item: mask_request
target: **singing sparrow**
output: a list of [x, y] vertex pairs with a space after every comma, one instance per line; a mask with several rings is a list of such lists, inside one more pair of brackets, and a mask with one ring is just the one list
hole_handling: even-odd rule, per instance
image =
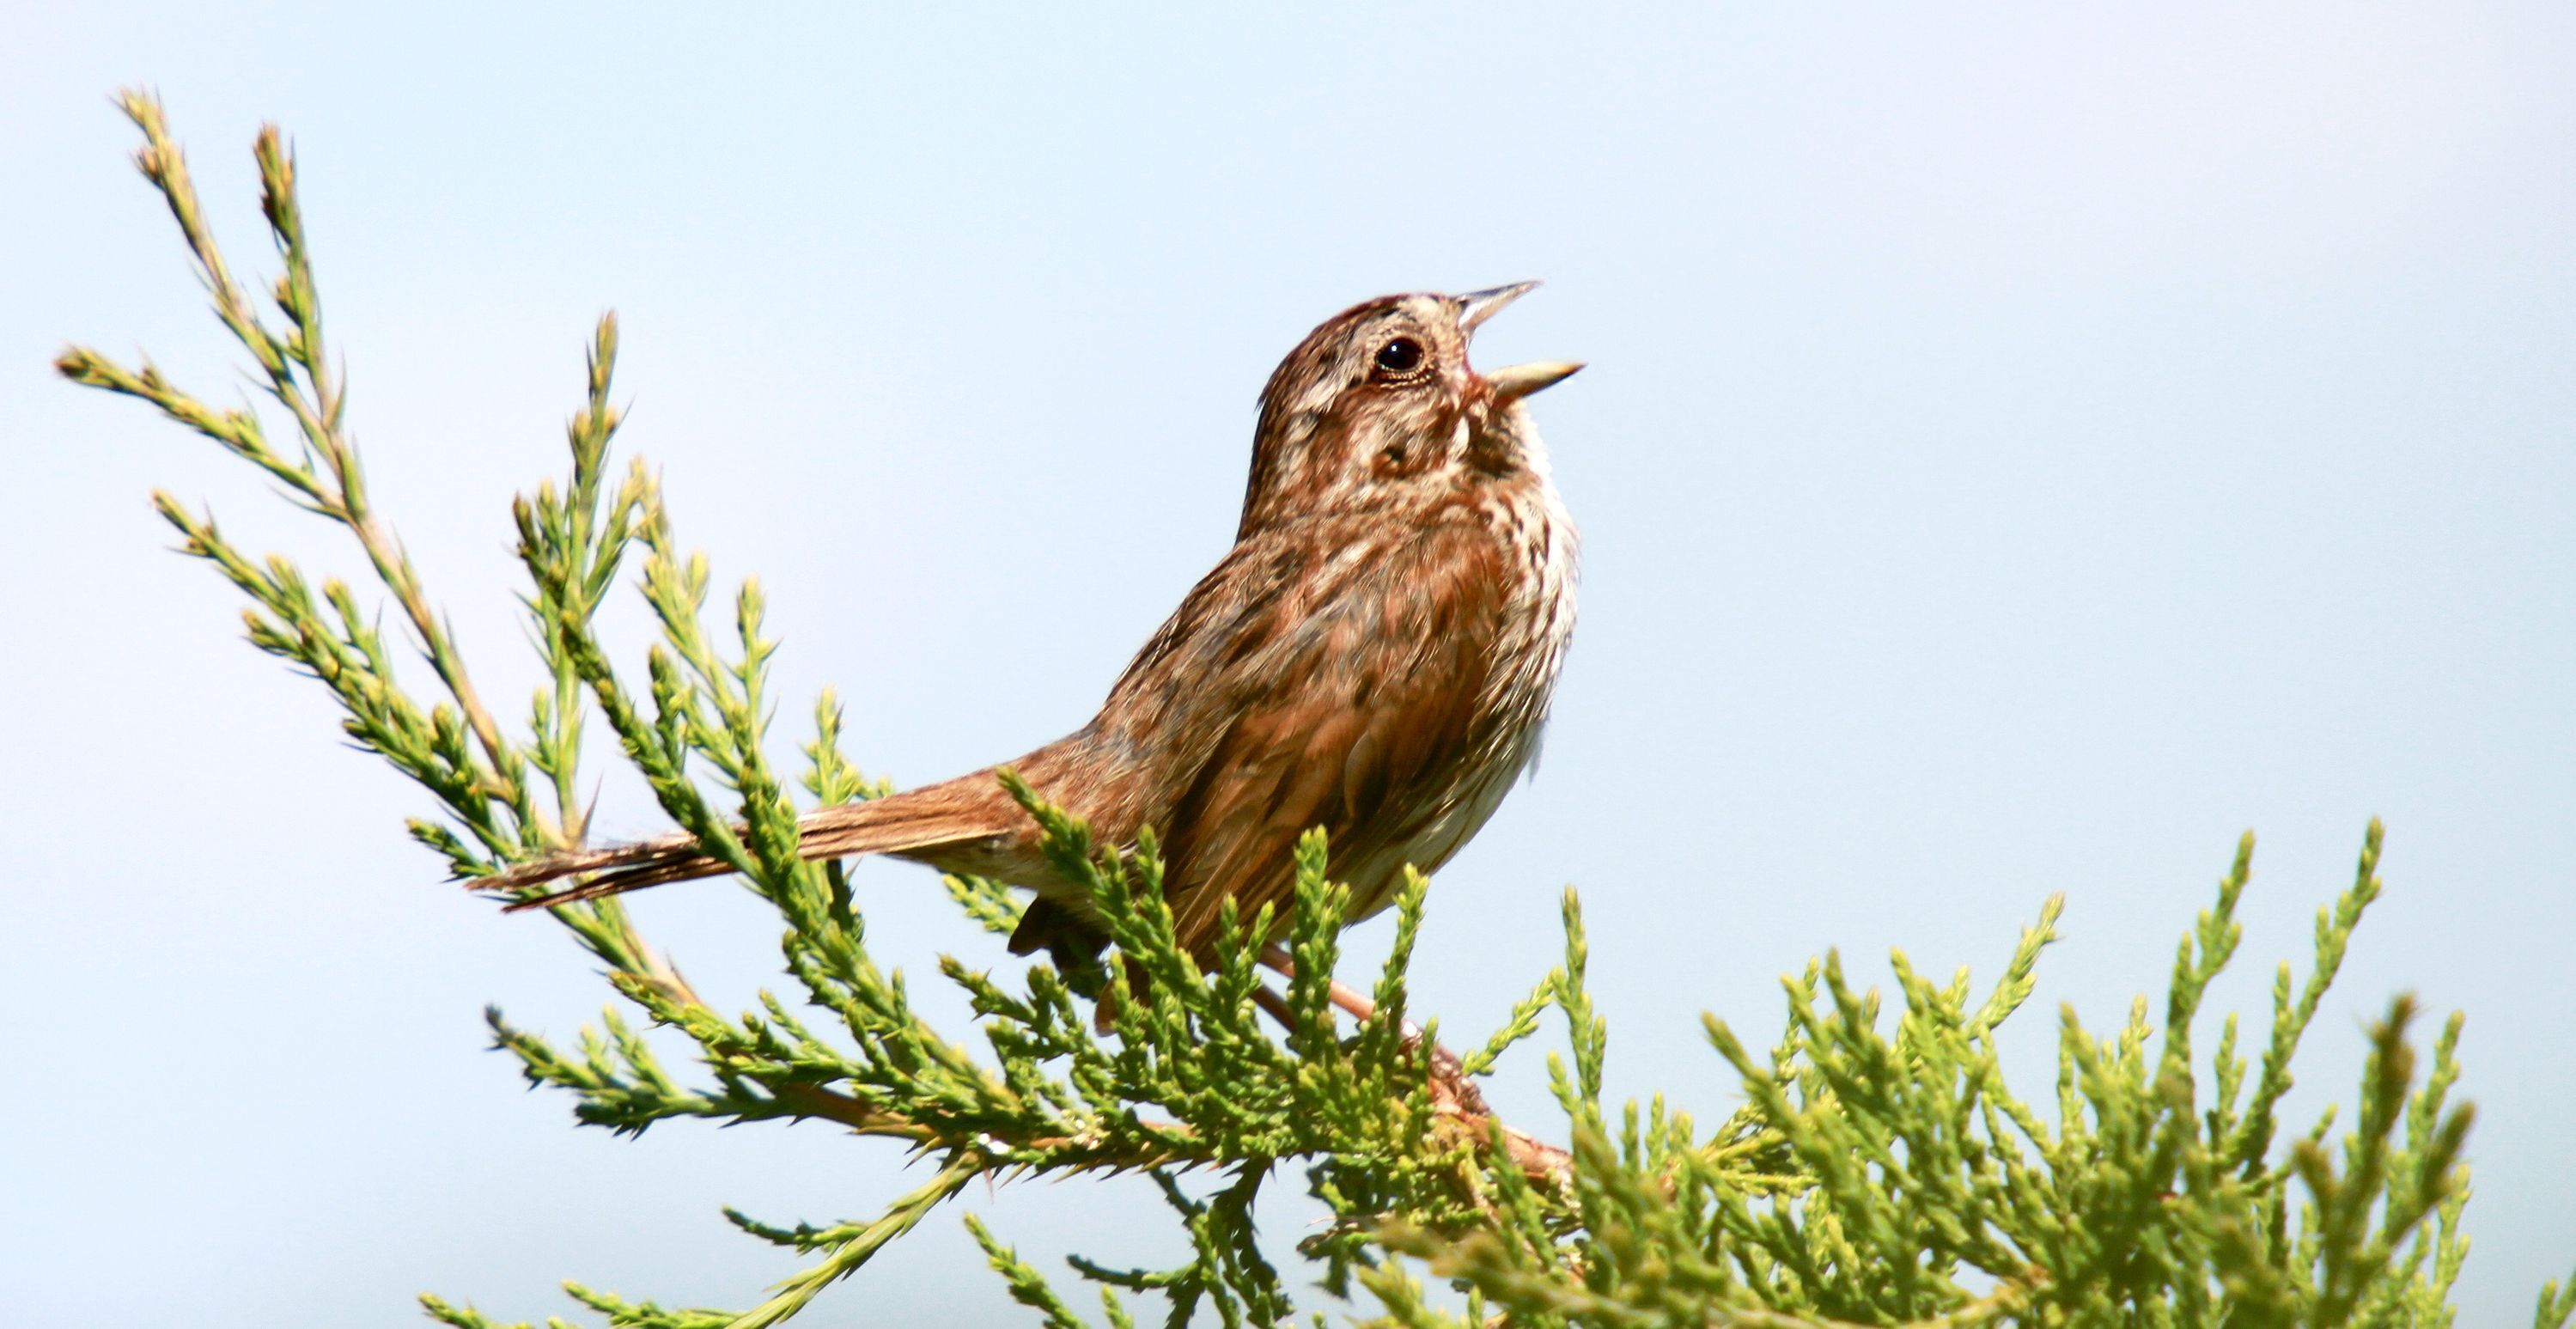
[[[1358, 304], [1319, 325], [1280, 364], [1264, 388], [1237, 542], [1132, 660], [1088, 725], [1007, 763], [1041, 796], [1086, 820], [1103, 843], [1128, 844], [1153, 827], [1165, 858], [1164, 888], [1182, 945], [1205, 958], [1229, 895], [1247, 921], [1265, 904], [1285, 931], [1295, 841], [1312, 826], [1328, 831], [1330, 875], [1350, 886], [1354, 921], [1387, 907], [1406, 864], [1436, 871], [1481, 827], [1535, 755], [1574, 620], [1577, 540], [1523, 399], [1575, 373], [1577, 363], [1531, 363], [1480, 374], [1467, 363], [1473, 332], [1535, 282], [1460, 295], [1400, 294]], [[805, 858], [881, 853], [1030, 888], [1037, 893], [1010, 943], [1015, 954], [1047, 947], [1069, 962], [1104, 946], [1089, 895], [1050, 869], [1034, 826], [987, 768], [943, 783], [810, 813], [799, 825]], [[589, 872], [589, 881], [520, 906], [561, 903], [725, 871], [686, 835], [538, 859], [472, 884], [502, 890]]]

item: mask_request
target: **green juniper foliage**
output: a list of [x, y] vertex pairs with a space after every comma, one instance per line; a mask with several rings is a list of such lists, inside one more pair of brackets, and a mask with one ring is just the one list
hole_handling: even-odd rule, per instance
[[[930, 1026], [873, 958], [841, 867], [797, 858], [795, 798], [764, 747], [769, 654], [758, 585], [740, 588], [729, 632], [705, 627], [706, 560], [675, 548], [658, 485], [640, 464], [612, 477], [614, 319], [598, 326], [566, 476], [514, 504], [527, 610], [546, 675], [521, 730], [506, 728], [476, 692], [456, 644], [366, 488], [324, 334], [290, 157], [273, 128], [256, 140], [265, 216], [283, 262], [269, 314], [219, 253], [156, 101], [132, 92], [122, 102], [146, 139], [137, 161], [174, 214], [215, 310], [294, 432], [281, 446], [252, 409], [213, 409], [159, 375], [74, 348], [58, 364], [75, 381], [141, 399], [268, 473], [296, 503], [351, 533], [436, 681], [427, 705], [397, 681], [393, 648], [350, 586], [242, 553], [208, 517], [161, 493], [153, 501], [184, 542], [247, 596], [250, 641], [315, 677], [343, 706], [345, 732], [426, 789], [438, 810], [409, 828], [464, 879], [583, 839], [579, 762], [585, 728], [603, 722], [669, 813], [780, 913], [786, 990], [739, 1014], [712, 1009], [640, 935], [615, 898], [550, 911], [605, 968], [619, 1003], [568, 1047], [489, 1015], [496, 1041], [532, 1082], [567, 1092], [580, 1122], [632, 1133], [669, 1118], [814, 1120], [901, 1142], [936, 1170], [869, 1220], [783, 1227], [727, 1212], [742, 1232], [810, 1259], [749, 1310], [670, 1309], [573, 1284], [570, 1295], [615, 1327], [697, 1329], [782, 1323], [979, 1179], [1124, 1170], [1151, 1176], [1188, 1243], [1175, 1268], [1039, 1270], [971, 1214], [965, 1220], [1014, 1297], [1050, 1325], [1289, 1321], [1301, 1293], [1385, 1326], [2304, 1325], [2444, 1326], [2463, 1257], [2468, 1107], [2451, 1101], [2460, 1017], [2445, 1022], [2421, 1068], [2404, 997], [2377, 1023], [2349, 1127], [2333, 1114], [2286, 1138], [2277, 1116], [2297, 1048], [2379, 883], [2374, 823], [2353, 885], [2319, 916], [2308, 977], [2280, 966], [2269, 1028], [2244, 1041], [2231, 1014], [2202, 1054], [2201, 996], [2236, 949], [2250, 838], [2180, 948], [2160, 1023], [2142, 998], [2107, 1037], [2063, 1012], [2054, 1100], [2017, 1098], [1999, 1066], [1995, 1029], [2025, 1002], [2061, 905], [2051, 898], [1982, 997], [1964, 972], [1938, 985], [1895, 956], [1897, 1009], [1852, 986], [1833, 955], [1786, 982], [1787, 1031], [1763, 1054], [1711, 1016], [1708, 1041], [1742, 1079], [1745, 1104], [1710, 1129], [1663, 1103], [1604, 1105], [1605, 1028], [1588, 1000], [1580, 910], [1565, 898], [1566, 957], [1492, 1037], [1459, 1058], [1408, 1022], [1407, 965], [1423, 914], [1425, 882], [1409, 878], [1368, 1017], [1344, 1029], [1328, 1002], [1347, 894], [1327, 878], [1320, 834], [1300, 845], [1284, 1020], [1261, 1012], [1256, 964], [1273, 919], [1228, 917], [1211, 970], [1176, 946], [1153, 842], [1110, 847], [1015, 784], [1059, 868], [1088, 887], [1138, 985], [1121, 985], [1104, 1033], [1084, 1000], [1106, 977], [1035, 966], [1008, 982], [954, 958], [940, 965], [984, 1022], [964, 1041]], [[1570, 1054], [1546, 1061], [1571, 1148], [1552, 1147], [1494, 1120], [1473, 1085], [1552, 1011], [1565, 1020]], [[1275, 1269], [1253, 1239], [1262, 1188], [1294, 1172], [1334, 1219], [1296, 1248], [1311, 1269]], [[659, 628], [638, 691], [593, 628], [622, 568], [634, 559]], [[840, 752], [838, 702], [819, 701], [800, 784], [817, 805], [881, 794]], [[948, 877], [957, 906], [996, 935], [1011, 932], [1019, 907], [995, 882]], [[2548, 1329], [2576, 1316], [2576, 1283], [2544, 1289], [2534, 1323]], [[700, 1064], [674, 1075], [643, 1026], [675, 1031]], [[472, 1307], [424, 1296], [430, 1318], [461, 1329], [495, 1325]]]

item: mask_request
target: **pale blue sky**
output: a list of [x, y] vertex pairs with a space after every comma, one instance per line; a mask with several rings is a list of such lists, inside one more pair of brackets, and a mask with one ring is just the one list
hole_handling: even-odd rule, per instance
[[[2154, 990], [2243, 827], [2265, 837], [2229, 1007], [2250, 1010], [2347, 874], [2368, 816], [2389, 820], [2388, 886], [2312, 1036], [2302, 1111], [2349, 1093], [2366, 1020], [2400, 989], [2469, 1014], [2464, 1091], [2480, 1103], [2464, 1324], [2521, 1322], [2537, 1284], [2576, 1263], [2576, 973], [2576, 525], [2576, 13], [2558, 5], [1857, 8], [1299, 6], [1269, 14], [950, 6], [789, 12], [637, 7], [9, 4], [0, 13], [0, 434], [16, 483], [0, 488], [13, 880], [0, 906], [13, 1088], [0, 1112], [0, 1277], [25, 1324], [400, 1324], [424, 1288], [515, 1318], [562, 1311], [566, 1276], [671, 1304], [744, 1304], [789, 1265], [723, 1225], [721, 1203], [782, 1221], [858, 1216], [908, 1184], [895, 1149], [805, 1129], [583, 1131], [484, 1047], [480, 1005], [568, 1034], [605, 995], [559, 934], [459, 897], [399, 829], [424, 800], [340, 745], [320, 692], [240, 643], [229, 589], [164, 549], [145, 491], [210, 500], [244, 543], [354, 564], [212, 447], [48, 374], [63, 340], [150, 351], [186, 383], [221, 393], [228, 364], [106, 95], [128, 81], [160, 87], [238, 259], [262, 258], [246, 146], [263, 117], [295, 136], [326, 299], [376, 486], [497, 697], [531, 681], [511, 599], [506, 496], [554, 470], [591, 318], [622, 312], [629, 447], [662, 466], [685, 540], [769, 584], [788, 725], [827, 681], [850, 699], [854, 754], [904, 783], [953, 774], [1071, 728], [1231, 532], [1257, 386], [1313, 322], [1369, 294], [1548, 279], [1485, 334], [1480, 359], [1585, 358], [1593, 367], [1536, 404], [1586, 543], [1584, 610], [1543, 768], [1434, 890], [1416, 989], [1452, 1030], [1487, 1028], [1554, 959], [1556, 892], [1584, 888], [1619, 1094], [1666, 1090], [1708, 1119], [1735, 1101], [1696, 1014], [1776, 1030], [1777, 976], [1831, 945], [1874, 975], [1888, 950], [1990, 973], [2046, 893], [2069, 893], [2066, 933], [2013, 1045], [2025, 1089], [2045, 1090], [2058, 1001], [2102, 1026]], [[1014, 1313], [948, 1213], [819, 1309], [820, 1323], [982, 1323]], [[1141, 1185], [1069, 1182], [971, 1197], [1025, 1251], [1146, 1261], [1171, 1244]], [[738, 1002], [766, 979], [773, 923], [721, 885], [658, 892], [641, 914], [704, 984]], [[924, 979], [941, 950], [997, 961], [918, 869], [876, 864], [860, 875], [881, 951]], [[1552, 1128], [1535, 1056], [1495, 1081], [1506, 1114]], [[632, 786], [609, 784], [610, 832], [658, 827]]]

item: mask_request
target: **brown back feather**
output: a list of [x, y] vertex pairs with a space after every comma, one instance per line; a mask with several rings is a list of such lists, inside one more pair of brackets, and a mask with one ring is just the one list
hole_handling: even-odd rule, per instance
[[[1218, 719], [1207, 754], [1170, 804], [1165, 883], [1182, 946], [1202, 955], [1215, 944], [1222, 902], [1231, 895], [1246, 926], [1265, 904], [1282, 926], [1292, 903], [1294, 845], [1313, 826], [1327, 831], [1336, 880], [1357, 867], [1376, 877], [1391, 874], [1457, 771], [1474, 764], [1492, 740], [1487, 694], [1505, 587], [1495, 540], [1470, 522], [1436, 522], [1409, 530], [1371, 523], [1383, 538], [1362, 549], [1327, 539], [1308, 546], [1308, 556], [1343, 572], [1319, 585], [1293, 631], [1245, 648], [1244, 639], [1278, 620], [1259, 615], [1201, 635], [1181, 648], [1214, 669], [1183, 671], [1216, 684], [1202, 689], [1198, 704]], [[1383, 882], [1353, 882], [1370, 891]]]

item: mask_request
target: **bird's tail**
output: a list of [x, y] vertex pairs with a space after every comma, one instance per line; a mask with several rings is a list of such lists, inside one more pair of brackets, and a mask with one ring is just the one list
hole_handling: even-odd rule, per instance
[[[821, 809], [800, 819], [798, 852], [803, 859], [820, 860], [874, 853], [907, 854], [1026, 829], [1026, 819], [989, 772], [876, 799]], [[566, 851], [526, 862], [468, 883], [477, 890], [511, 892], [585, 874], [589, 879], [560, 890], [512, 901], [506, 911], [553, 907], [678, 881], [721, 875], [734, 870], [728, 862], [703, 850], [696, 836], [683, 833], [617, 846]]]

